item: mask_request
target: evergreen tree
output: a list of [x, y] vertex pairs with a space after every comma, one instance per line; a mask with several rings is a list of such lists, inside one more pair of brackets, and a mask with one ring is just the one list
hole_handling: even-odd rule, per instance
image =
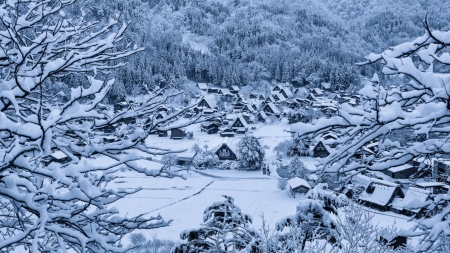
[[306, 177], [310, 174], [309, 171], [303, 163], [298, 157], [299, 156], [295, 156], [291, 161], [288, 168], [289, 178], [300, 177], [298, 178], [306, 179]]
[[259, 234], [248, 226], [253, 222], [251, 216], [242, 213], [240, 208], [234, 204], [234, 198], [224, 195], [225, 201], [214, 203], [205, 209], [203, 219], [202, 228], [185, 230], [180, 235], [181, 239], [187, 240], [176, 247], [173, 252], [178, 253], [187, 253], [208, 252], [213, 253], [236, 252], [240, 252], [245, 249], [248, 252], [258, 252], [257, 247], [259, 243]]
[[240, 141], [237, 146], [238, 148], [237, 153], [239, 164], [240, 169], [247, 170], [259, 170], [263, 165], [264, 158], [265, 152], [260, 143], [258, 139], [252, 135], [246, 134]]

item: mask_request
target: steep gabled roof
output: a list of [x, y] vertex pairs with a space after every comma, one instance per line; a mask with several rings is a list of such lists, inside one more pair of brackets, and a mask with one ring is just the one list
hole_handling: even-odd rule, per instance
[[307, 188], [309, 189], [311, 188], [307, 181], [303, 179], [298, 177], [295, 177], [287, 181], [291, 189], [295, 189], [302, 186]]
[[244, 128], [248, 128], [248, 124], [241, 114], [239, 114], [234, 120], [230, 126], [233, 126], [236, 122], [237, 121], [239, 120], [242, 124]]
[[267, 103], [265, 107], [269, 106], [268, 107], [274, 112], [272, 113], [278, 114], [280, 113], [278, 109], [275, 105], [276, 104], [271, 103]]
[[198, 88], [202, 89], [200, 90], [204, 90], [208, 89], [208, 87], [206, 83], [197, 83]]

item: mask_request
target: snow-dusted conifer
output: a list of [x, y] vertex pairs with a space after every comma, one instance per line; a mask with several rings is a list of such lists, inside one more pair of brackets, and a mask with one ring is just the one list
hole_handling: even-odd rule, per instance
[[310, 173], [309, 171], [303, 163], [298, 157], [299, 156], [295, 156], [291, 161], [289, 164], [288, 168], [289, 178], [300, 177], [298, 178], [306, 179], [307, 177]]
[[239, 168], [243, 170], [258, 170], [262, 168], [265, 154], [265, 151], [261, 145], [258, 138], [248, 134], [241, 138], [241, 139], [237, 145], [237, 153], [239, 164]]
[[206, 208], [204, 212], [202, 227], [197, 229], [191, 229], [183, 231], [180, 235], [181, 239], [187, 240], [176, 247], [174, 251], [176, 253], [213, 252], [221, 253], [228, 252], [258, 252], [257, 247], [260, 241], [258, 233], [249, 227], [252, 222], [252, 218], [247, 214], [242, 213], [240, 208], [234, 204], [234, 199], [229, 196], [224, 196], [225, 201], [217, 202]]

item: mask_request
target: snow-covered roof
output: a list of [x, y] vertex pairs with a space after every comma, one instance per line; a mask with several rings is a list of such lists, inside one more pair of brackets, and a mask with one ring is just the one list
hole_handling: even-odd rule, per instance
[[321, 89], [319, 88], [313, 88], [313, 90], [316, 94], [320, 96], [321, 95], [323, 95], [323, 93]]
[[351, 183], [356, 185], [360, 185], [366, 188], [371, 182], [370, 178], [366, 176], [359, 174], [357, 174], [351, 178]]
[[237, 85], [233, 85], [232, 84], [231, 89], [235, 91], [239, 91], [240, 90], [238, 86]]
[[292, 96], [292, 92], [290, 91], [291, 90], [286, 87], [283, 87], [282, 89], [286, 95], [287, 96], [289, 97]]
[[295, 189], [299, 187], [303, 186], [309, 189], [311, 188], [307, 181], [298, 177], [296, 177], [287, 181], [291, 189]]
[[279, 114], [280, 113], [278, 109], [275, 105], [276, 104], [270, 103], [269, 103], [265, 106], [269, 106], [272, 111], [276, 114]]
[[[224, 145], [228, 146], [233, 152], [236, 152], [237, 149], [236, 144], [233, 140], [227, 137], [226, 137], [222, 139], [217, 146], [212, 149], [212, 152], [216, 153], [218, 149]], [[239, 141], [239, 139], [236, 140]]]
[[415, 185], [418, 186], [426, 188], [427, 187], [440, 187], [445, 185], [445, 184], [437, 182], [416, 182]]
[[284, 102], [285, 100], [286, 102], [286, 99], [282, 93], [276, 92], [272, 92], [272, 96], [277, 96], [279, 100]]
[[259, 114], [263, 119], [266, 119], [268, 117], [266, 113], [264, 111], [260, 111]]
[[323, 88], [326, 89], [330, 89], [331, 87], [331, 83], [327, 82], [323, 82], [322, 85]]
[[222, 88], [221, 90], [220, 88], [220, 92], [224, 95], [231, 95], [230, 91], [227, 89]]
[[421, 206], [419, 205], [425, 202], [430, 198], [432, 192], [414, 187], [409, 187], [408, 191], [405, 194], [405, 196], [400, 203], [399, 207], [408, 209], [414, 212], [417, 212], [421, 209], [417, 208], [410, 208], [412, 207]]
[[393, 173], [394, 173], [406, 170], [412, 168], [413, 166], [409, 164], [403, 164], [405, 165], [395, 166], [397, 167], [392, 167], [388, 169], [387, 170]]
[[208, 87], [206, 83], [197, 83], [198, 88], [199, 88], [203, 90], [209, 89], [208, 88]]
[[246, 128], [248, 128], [248, 125], [246, 121], [242, 115], [243, 114], [239, 114], [236, 118], [231, 124], [230, 126], [233, 126], [235, 122], [239, 119], [241, 122], [243, 126], [241, 127]]
[[216, 99], [214, 97], [210, 96], [206, 96], [203, 98], [208, 105], [213, 109], [217, 107]]
[[61, 159], [67, 157], [67, 155], [63, 152], [59, 150], [56, 151], [50, 155], [56, 159]]
[[387, 184], [383, 184], [375, 183], [374, 182], [373, 187], [374, 188], [372, 193], [368, 193], [367, 191], [364, 191], [359, 198], [361, 200], [369, 202], [380, 205], [381, 206], [385, 206], [390, 203], [389, 202], [397, 187]]

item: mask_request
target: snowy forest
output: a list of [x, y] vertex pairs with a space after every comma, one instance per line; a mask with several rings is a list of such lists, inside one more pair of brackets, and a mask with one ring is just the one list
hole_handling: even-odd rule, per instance
[[4, 0], [0, 5], [0, 252], [70, 252], [273, 253], [277, 252], [370, 253], [450, 252], [450, 92], [450, 5], [443, 0], [360, 1], [356, 0], [118, 0], [104, 1], [82, 0]]

